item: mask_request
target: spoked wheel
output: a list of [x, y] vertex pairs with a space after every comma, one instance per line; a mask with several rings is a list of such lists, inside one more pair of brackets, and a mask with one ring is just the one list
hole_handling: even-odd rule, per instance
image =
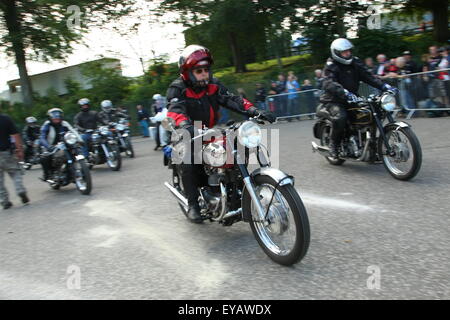
[[390, 126], [385, 128], [385, 134], [393, 153], [392, 155], [388, 155], [386, 149], [383, 139], [379, 138], [378, 143], [378, 149], [384, 165], [390, 174], [395, 178], [401, 180], [408, 180], [413, 178], [419, 172], [422, 161], [422, 153], [420, 144], [414, 132], [408, 127], [407, 128]]
[[[328, 147], [329, 147], [331, 134], [331, 126], [328, 124], [322, 125], [320, 139], [321, 146]], [[325, 157], [330, 164], [335, 165], [341, 165], [346, 161], [343, 159], [335, 159], [331, 157], [326, 157], [325, 155]]]
[[130, 158], [134, 158], [135, 156], [134, 149], [132, 143], [127, 138], [126, 143], [126, 155]]
[[251, 216], [250, 225], [254, 235], [264, 252], [274, 261], [283, 265], [291, 265], [301, 260], [306, 254], [309, 246], [310, 238], [310, 228], [306, 210], [295, 188], [291, 185], [278, 186], [272, 178], [265, 176], [258, 176], [254, 179], [256, 186], [256, 193], [260, 198], [266, 216], [261, 218], [247, 190], [244, 192], [244, 212], [250, 212]]
[[107, 163], [109, 167], [112, 171], [119, 171], [121, 167], [121, 163], [122, 159], [121, 158], [121, 154], [118, 146], [117, 145], [107, 146], [109, 154], [111, 155], [107, 158]]
[[81, 194], [85, 195], [89, 195], [91, 191], [92, 187], [92, 182], [89, 168], [88, 167], [85, 160], [81, 160], [79, 161], [75, 161], [74, 164], [74, 173], [75, 183], [78, 190]]

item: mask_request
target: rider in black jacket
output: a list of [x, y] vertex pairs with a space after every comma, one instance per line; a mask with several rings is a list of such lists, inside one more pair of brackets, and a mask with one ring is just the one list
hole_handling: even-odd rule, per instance
[[22, 133], [23, 140], [26, 147], [25, 152], [24, 163], [28, 163], [30, 159], [33, 155], [33, 147], [34, 141], [39, 139], [40, 137], [40, 128], [35, 117], [30, 116], [25, 119], [26, 123], [26, 125], [23, 130]]
[[360, 99], [357, 95], [360, 81], [364, 82], [382, 91], [397, 91], [397, 89], [387, 84], [385, 84], [369, 72], [358, 58], [352, 56], [352, 51], [353, 45], [346, 39], [340, 38], [333, 41], [331, 45], [331, 51], [332, 61], [326, 64], [323, 74], [324, 78], [322, 86], [323, 92], [320, 98], [321, 105], [319, 105], [318, 111], [319, 115], [329, 118], [332, 122], [332, 128], [330, 146], [330, 153], [333, 158], [338, 157], [339, 150], [338, 150], [347, 121], [347, 112], [346, 110], [350, 103], [359, 101]]
[[107, 123], [108, 124], [114, 122], [118, 122], [121, 118], [128, 119], [128, 115], [118, 111], [118, 110], [114, 108], [112, 102], [109, 100], [105, 100], [101, 102], [101, 107], [102, 111], [100, 113], [99, 111], [99, 116], [102, 120], [103, 123]]
[[84, 142], [84, 144], [82, 148], [83, 154], [87, 160], [89, 157], [89, 153], [88, 146], [92, 133], [85, 133], [86, 130], [95, 130], [98, 124], [106, 124], [96, 111], [90, 110], [90, 102], [88, 98], [83, 98], [78, 101], [81, 110], [74, 118], [74, 124], [75, 128], [79, 131]]
[[[273, 122], [276, 118], [269, 112], [259, 111], [247, 100], [232, 94], [216, 79], [212, 77], [211, 67], [213, 60], [208, 49], [197, 45], [191, 45], [185, 48], [179, 60], [179, 64], [181, 77], [172, 82], [167, 92], [168, 108], [167, 116], [173, 119], [177, 127], [183, 128], [190, 132], [192, 138], [194, 131], [193, 122], [201, 121], [202, 125], [211, 128], [217, 123], [221, 106], [250, 116], [261, 115], [261, 118]], [[189, 208], [187, 216], [194, 223], [202, 223], [198, 201], [199, 194], [197, 189], [203, 182], [204, 173], [202, 164], [181, 163], [182, 181], [188, 200]]]

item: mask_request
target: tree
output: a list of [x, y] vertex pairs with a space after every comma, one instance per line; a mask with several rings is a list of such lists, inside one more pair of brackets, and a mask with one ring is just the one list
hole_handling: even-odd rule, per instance
[[77, 0], [77, 5], [73, 6], [74, 1], [66, 0], [37, 0], [33, 1], [25, 0], [0, 0], [0, 46], [5, 48], [7, 54], [15, 59], [19, 72], [22, 96], [25, 105], [31, 106], [33, 102], [32, 89], [26, 66], [27, 60], [40, 60], [47, 62], [52, 59], [63, 60], [72, 52], [72, 45], [82, 39], [82, 34], [86, 32], [94, 25], [100, 25], [115, 17], [119, 17], [128, 14], [132, 9], [132, 0], [113, 1], [103, 0]]
[[168, 11], [174, 11], [179, 13], [179, 18], [175, 21], [188, 27], [192, 27], [202, 25], [203, 35], [195, 40], [202, 39], [216, 43], [225, 42], [232, 57], [236, 72], [246, 72], [246, 54], [250, 53], [256, 56], [262, 56], [261, 52], [266, 51], [266, 32], [272, 25], [276, 28], [270, 28], [271, 31], [278, 28], [282, 28], [282, 22], [295, 14], [295, 4], [301, 0], [217, 0], [213, 1], [205, 0], [192, 1], [180, 0], [166, 0], [162, 2], [160, 9], [161, 13]]
[[368, 6], [375, 1], [365, 1], [365, 5], [361, 5], [359, 0], [333, 0], [329, 1], [317, 0], [306, 0], [300, 2], [299, 6], [302, 10], [302, 14], [296, 17], [295, 21], [299, 27], [299, 31], [308, 39], [310, 50], [315, 53], [313, 55], [315, 62], [323, 62], [330, 54], [329, 49], [330, 43], [338, 37], [347, 37], [347, 32], [352, 29], [356, 32], [357, 25], [352, 25], [346, 21], [350, 19], [354, 19], [356, 24], [357, 18], [363, 18], [369, 15], [367, 11]]
[[390, 3], [391, 5], [398, 4], [396, 5], [403, 4], [397, 10], [397, 12], [401, 12], [408, 15], [413, 16], [421, 15], [427, 11], [431, 11], [433, 18], [433, 33], [434, 39], [438, 42], [445, 42], [450, 39], [450, 32], [448, 27], [449, 23], [449, 0], [400, 0], [395, 1], [391, 0]]

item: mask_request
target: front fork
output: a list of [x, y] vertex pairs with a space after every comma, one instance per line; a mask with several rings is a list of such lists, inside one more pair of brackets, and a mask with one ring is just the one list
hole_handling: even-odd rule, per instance
[[[383, 138], [383, 142], [386, 148], [386, 152], [389, 156], [393, 156], [395, 154], [394, 153], [390, 145], [389, 146], [389, 142], [387, 139], [385, 134], [383, 125], [378, 116], [377, 113], [374, 113], [374, 116], [376, 124], [380, 133], [380, 136], [382, 140]], [[388, 113], [387, 116], [389, 123], [394, 122], [394, 121], [391, 114]]]
[[[235, 160], [237, 164], [243, 178], [244, 184], [255, 206], [258, 213], [259, 219], [264, 222], [265, 220], [266, 213], [256, 192], [256, 188], [252, 180], [244, 161], [242, 161], [242, 158], [239, 153], [235, 149]], [[258, 160], [262, 166], [268, 166], [267, 161], [264, 156], [260, 151], [260, 148], [258, 148], [257, 151]]]

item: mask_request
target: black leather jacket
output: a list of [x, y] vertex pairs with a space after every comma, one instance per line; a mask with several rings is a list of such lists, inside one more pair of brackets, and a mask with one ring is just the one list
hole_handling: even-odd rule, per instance
[[365, 67], [361, 60], [355, 57], [350, 65], [345, 65], [335, 61], [334, 61], [326, 65], [323, 73], [324, 77], [322, 85], [323, 93], [320, 98], [320, 102], [324, 103], [335, 102], [345, 104], [347, 100], [344, 88], [357, 95], [360, 81], [364, 82], [378, 89], [382, 90], [383, 82], [371, 74]]

